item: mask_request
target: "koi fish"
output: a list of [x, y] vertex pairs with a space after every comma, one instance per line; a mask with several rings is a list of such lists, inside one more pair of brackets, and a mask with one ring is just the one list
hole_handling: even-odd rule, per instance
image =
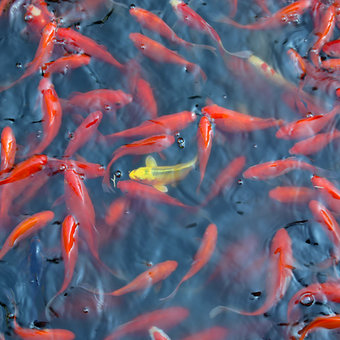
[[212, 256], [214, 252], [216, 245], [217, 240], [218, 232], [217, 226], [214, 224], [210, 224], [207, 228], [203, 236], [201, 244], [197, 252], [194, 257], [194, 260], [189, 270], [185, 276], [181, 280], [178, 284], [175, 289], [168, 297], [161, 299], [162, 300], [174, 297], [181, 285], [196, 274], [208, 263]]
[[338, 40], [335, 40], [328, 42], [324, 44], [322, 50], [328, 55], [334, 57], [340, 57], [340, 39], [336, 39]]
[[76, 48], [86, 54], [110, 64], [116, 67], [123, 72], [124, 66], [115, 59], [107, 50], [105, 46], [100, 45], [90, 38], [85, 36], [80, 33], [69, 28], [65, 28], [59, 27], [57, 33], [57, 40], [62, 43], [66, 45], [70, 45]]
[[171, 42], [185, 47], [199, 47], [213, 51], [215, 51], [214, 47], [206, 45], [195, 44], [184, 40], [179, 37], [161, 18], [151, 12], [139, 7], [130, 7], [130, 14], [138, 21], [141, 26], [149, 30], [157, 33], [161, 36], [167, 39]]
[[308, 9], [311, 5], [311, 0], [300, 0], [288, 5], [266, 18], [264, 18], [252, 24], [243, 25], [238, 23], [227, 17], [223, 17], [216, 21], [232, 25], [238, 28], [243, 29], [256, 30], [277, 28], [289, 22], [294, 21]]
[[180, 163], [176, 165], [166, 166], [158, 166], [155, 159], [149, 155], [146, 159], [146, 166], [142, 167], [132, 170], [129, 174], [129, 179], [152, 185], [153, 187], [162, 192], [168, 192], [166, 185], [175, 183], [185, 178], [195, 165], [197, 160], [197, 156], [189, 162], [184, 163]]
[[13, 166], [15, 161], [16, 147], [16, 140], [14, 134], [12, 130], [9, 126], [7, 126], [2, 130], [1, 137], [1, 157], [0, 170], [3, 172], [9, 171], [11, 170]]
[[72, 69], [78, 68], [89, 64], [91, 60], [91, 57], [85, 54], [71, 54], [59, 58], [51, 62], [45, 63], [41, 68], [43, 73], [45, 77], [49, 77], [51, 74], [59, 72], [64, 73], [69, 70]]
[[42, 140], [34, 149], [30, 154], [39, 154], [43, 152], [51, 143], [57, 135], [59, 131], [61, 125], [62, 119], [62, 111], [60, 102], [57, 94], [51, 81], [47, 78], [42, 78], [39, 84], [39, 90], [42, 94], [42, 102], [43, 122], [43, 126], [44, 136]]
[[103, 340], [115, 340], [120, 338], [126, 335], [137, 333], [146, 333], [151, 327], [156, 326], [162, 329], [170, 329], [178, 324], [188, 317], [189, 312], [186, 308], [174, 306], [164, 309], [155, 310], [151, 312], [143, 314], [120, 326], [112, 333]]
[[171, 146], [175, 142], [175, 138], [171, 135], [157, 135], [134, 142], [133, 143], [124, 145], [119, 148], [113, 153], [113, 157], [107, 166], [104, 177], [103, 182], [105, 186], [109, 187], [110, 183], [110, 169], [113, 163], [117, 161], [120, 158], [127, 155], [137, 155], [146, 154], [154, 152], [159, 152]]
[[228, 333], [227, 329], [219, 326], [214, 326], [199, 332], [192, 334], [181, 339], [182, 340], [222, 340], [226, 339]]
[[246, 170], [243, 174], [243, 178], [249, 178], [257, 180], [265, 180], [277, 177], [285, 174], [295, 169], [301, 169], [309, 171], [313, 173], [317, 172], [317, 168], [310, 164], [299, 160], [293, 157], [289, 157], [289, 158], [273, 161], [263, 163], [252, 166]]
[[152, 285], [156, 284], [156, 283], [165, 279], [177, 268], [178, 263], [175, 261], [165, 261], [160, 263], [153, 266], [146, 271], [137, 276], [137, 277], [125, 286], [110, 293], [106, 293], [104, 294], [115, 296], [120, 296], [132, 292], [146, 289]]
[[316, 328], [335, 329], [340, 328], [340, 316], [336, 315], [331, 316], [327, 315], [329, 316], [321, 316], [317, 317], [304, 328], [303, 329], [299, 340], [304, 340], [308, 333], [309, 333]]
[[121, 197], [112, 202], [107, 210], [105, 218], [105, 223], [111, 227], [117, 224], [117, 223], [122, 217], [124, 213], [128, 210], [130, 201], [125, 197]]
[[173, 205], [185, 208], [193, 208], [193, 207], [186, 205], [174, 198], [170, 196], [165, 193], [158, 190], [151, 186], [147, 185], [137, 182], [129, 180], [119, 181], [117, 185], [118, 188], [132, 198], [139, 198], [145, 200], [145, 199], [153, 201], [160, 203], [164, 203], [166, 204]]
[[280, 228], [274, 236], [271, 244], [269, 268], [269, 279], [267, 282], [267, 296], [262, 306], [256, 310], [252, 312], [243, 311], [223, 306], [219, 306], [210, 311], [210, 317], [214, 317], [222, 311], [230, 311], [249, 316], [254, 316], [264, 314], [283, 298], [288, 288], [293, 275], [292, 271], [294, 262], [291, 245], [291, 240], [287, 231], [283, 228]]
[[293, 147], [289, 149], [289, 153], [292, 154], [299, 154], [308, 155], [316, 153], [325, 147], [335, 139], [339, 138], [340, 137], [340, 133], [339, 129], [334, 131], [327, 132], [325, 133], [321, 133], [309, 138], [296, 143]]
[[0, 185], [11, 183], [18, 181], [20, 181], [44, 169], [47, 163], [47, 156], [45, 155], [35, 155], [22, 162], [17, 164], [11, 172], [10, 171], [8, 175], [5, 179], [0, 179]]
[[279, 186], [269, 191], [269, 197], [273, 199], [282, 203], [307, 203], [312, 199], [315, 197], [315, 190], [312, 189], [307, 187], [285, 186]]
[[41, 33], [45, 26], [50, 22], [54, 20], [55, 20], [55, 16], [48, 10], [47, 5], [45, 1], [35, 1], [34, 4], [29, 4], [26, 9], [26, 14], [25, 12], [24, 20], [28, 23], [30, 28], [36, 35], [40, 36]]
[[199, 127], [197, 133], [198, 155], [199, 164], [200, 168], [200, 182], [197, 190], [198, 192], [204, 177], [207, 164], [210, 155], [212, 144], [213, 132], [211, 124], [209, 120], [205, 115], [200, 120]]
[[171, 340], [167, 334], [162, 330], [159, 328], [155, 326], [154, 326], [149, 329], [149, 333], [151, 340]]
[[80, 125], [73, 133], [73, 137], [70, 141], [64, 153], [64, 157], [68, 158], [72, 156], [76, 151], [89, 141], [93, 135], [96, 131], [101, 121], [103, 115], [101, 111], [95, 111], [88, 115]]
[[336, 58], [338, 59], [331, 59], [325, 60], [321, 62], [321, 66], [326, 69], [332, 70], [337, 71], [335, 70], [340, 70], [340, 58]]
[[44, 27], [41, 37], [34, 59], [28, 65], [24, 74], [18, 79], [13, 82], [7, 86], [0, 87], [0, 92], [8, 89], [12, 87], [17, 84], [24, 79], [30, 76], [39, 70], [39, 68], [43, 66], [43, 64], [49, 60], [51, 56], [53, 51], [56, 32], [57, 26], [55, 23], [51, 22]]
[[223, 131], [230, 132], [249, 132], [255, 130], [264, 129], [272, 127], [279, 126], [283, 124], [283, 120], [277, 120], [273, 118], [267, 118], [265, 119], [252, 116], [224, 108], [214, 104], [202, 108], [202, 113], [213, 119], [217, 127]]
[[276, 132], [276, 137], [284, 139], [300, 139], [314, 136], [316, 134], [324, 128], [327, 124], [331, 122], [340, 111], [340, 107], [336, 106], [329, 112], [322, 115], [318, 115], [311, 117], [304, 118], [297, 121], [291, 122], [284, 125]]
[[132, 102], [132, 96], [120, 90], [100, 89], [89, 91], [85, 93], [74, 92], [69, 99], [65, 102], [66, 106], [75, 106], [80, 107], [88, 111], [100, 111], [117, 110]]
[[51, 221], [54, 217], [54, 213], [51, 211], [42, 211], [31, 216], [27, 218], [16, 226], [7, 238], [5, 242], [0, 251], [0, 259], [2, 259], [7, 253], [9, 251], [20, 241], [28, 237], [38, 230], [42, 228]]
[[169, 134], [183, 129], [196, 120], [196, 114], [190, 111], [183, 111], [181, 112], [163, 116], [156, 118], [158, 119], [149, 120], [136, 127], [125, 130], [108, 135], [104, 136], [109, 139], [122, 138], [130, 138], [142, 136], [148, 137], [149, 136], [158, 135], [166, 133]]
[[177, 53], [167, 48], [161, 44], [139, 33], [130, 33], [129, 37], [132, 41], [137, 49], [139, 49], [143, 55], [157, 62], [175, 64], [183, 66], [189, 71], [187, 72], [194, 73], [196, 76], [199, 72], [204, 82], [207, 78], [206, 75], [199, 65], [192, 63], [188, 61], [182, 57]]

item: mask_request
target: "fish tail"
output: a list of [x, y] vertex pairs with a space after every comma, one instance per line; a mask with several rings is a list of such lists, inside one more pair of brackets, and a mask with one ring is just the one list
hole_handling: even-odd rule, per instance
[[171, 299], [176, 295], [178, 290], [184, 281], [182, 279], [173, 291], [172, 293], [167, 296], [163, 298], [158, 299], [161, 301], [165, 301], [169, 299]]
[[213, 46], [202, 44], [198, 44], [184, 41], [184, 43], [180, 43], [183, 45], [187, 47], [192, 48], [204, 49], [209, 51], [215, 55], [216, 57], [216, 48]]
[[244, 59], [248, 59], [254, 53], [249, 50], [245, 50], [236, 52], [231, 52], [226, 49], [221, 41], [218, 42], [219, 46], [219, 50], [223, 58], [223, 55], [229, 55]]

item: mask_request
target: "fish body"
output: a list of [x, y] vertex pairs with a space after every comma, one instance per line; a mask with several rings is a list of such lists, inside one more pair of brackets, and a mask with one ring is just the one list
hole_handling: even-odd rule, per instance
[[335, 329], [340, 328], [340, 316], [336, 315], [329, 315], [325, 316], [321, 316], [317, 317], [305, 327], [303, 329], [300, 335], [300, 336], [299, 340], [304, 340], [308, 333], [309, 333], [316, 328]]
[[324, 44], [322, 50], [328, 55], [334, 57], [340, 57], [340, 39], [336, 39], [338, 40], [335, 40], [328, 42]]
[[307, 187], [287, 186], [279, 186], [269, 191], [269, 197], [273, 199], [282, 203], [307, 203], [312, 199], [314, 198], [316, 194], [315, 190], [312, 189]]
[[226, 339], [228, 332], [226, 328], [218, 326], [214, 326], [209, 328], [182, 338], [180, 339], [183, 340], [222, 340]]
[[12, 129], [8, 126], [7, 126], [2, 130], [1, 137], [1, 157], [0, 170], [3, 171], [10, 171], [14, 165], [15, 160], [16, 148], [16, 140]]
[[154, 326], [149, 329], [149, 333], [151, 340], [171, 340], [167, 334], [162, 330], [159, 328], [155, 326]]

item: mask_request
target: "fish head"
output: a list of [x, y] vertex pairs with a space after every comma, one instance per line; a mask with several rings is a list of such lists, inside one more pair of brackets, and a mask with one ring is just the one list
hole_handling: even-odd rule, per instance
[[129, 177], [131, 180], [142, 181], [147, 181], [152, 179], [152, 172], [150, 168], [146, 167], [143, 167], [133, 170], [129, 173]]

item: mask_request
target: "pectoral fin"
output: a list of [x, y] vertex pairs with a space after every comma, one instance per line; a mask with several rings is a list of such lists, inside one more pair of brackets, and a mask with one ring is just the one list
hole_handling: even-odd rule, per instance
[[147, 167], [156, 167], [157, 165], [157, 163], [155, 159], [150, 155], [148, 156], [147, 157], [145, 162]]
[[154, 185], [154, 188], [160, 191], [166, 193], [164, 192], [168, 192], [168, 188], [164, 185]]

